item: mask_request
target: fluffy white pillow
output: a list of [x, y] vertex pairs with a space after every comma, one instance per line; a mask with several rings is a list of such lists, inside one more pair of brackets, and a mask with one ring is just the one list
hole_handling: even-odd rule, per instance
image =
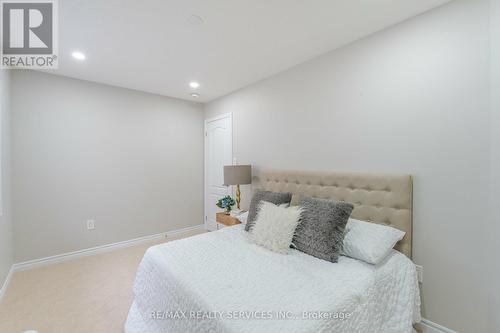
[[288, 251], [292, 242], [295, 230], [299, 222], [301, 211], [300, 207], [287, 207], [277, 206], [271, 203], [263, 201], [260, 204], [255, 223], [251, 231], [251, 238], [253, 242], [270, 250], [279, 253], [286, 254]]
[[390, 253], [392, 249], [404, 236], [405, 232], [391, 227], [380, 225], [374, 223], [366, 222], [350, 218], [346, 226], [345, 235], [343, 243], [343, 255], [364, 261], [371, 264], [379, 264]]

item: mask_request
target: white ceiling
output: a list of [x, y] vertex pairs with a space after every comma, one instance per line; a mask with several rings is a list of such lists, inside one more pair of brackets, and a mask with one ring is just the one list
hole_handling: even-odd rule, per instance
[[[221, 96], [331, 50], [445, 3], [450, 0], [221, 0], [60, 0], [59, 5], [59, 69], [51, 72], [62, 75], [191, 100], [189, 81], [195, 80], [200, 82], [198, 101], [205, 102]], [[75, 49], [86, 53], [87, 59], [80, 63], [70, 56]], [[202, 25], [192, 15], [199, 15], [203, 20]]]

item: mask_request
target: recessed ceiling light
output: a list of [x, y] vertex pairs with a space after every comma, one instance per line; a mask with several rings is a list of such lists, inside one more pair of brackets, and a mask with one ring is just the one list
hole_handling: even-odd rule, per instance
[[203, 24], [204, 22], [203, 18], [201, 16], [194, 14], [187, 18], [187, 22], [192, 25], [194, 26], [198, 26]]
[[201, 85], [198, 83], [199, 82], [193, 81], [189, 83], [189, 86], [194, 89], [196, 89]]
[[195, 98], [199, 98], [201, 96], [197, 93], [191, 93], [191, 95], [190, 93], [191, 97]]
[[78, 51], [74, 51], [72, 54], [73, 58], [77, 59], [78, 60], [85, 60], [86, 56], [83, 53]]

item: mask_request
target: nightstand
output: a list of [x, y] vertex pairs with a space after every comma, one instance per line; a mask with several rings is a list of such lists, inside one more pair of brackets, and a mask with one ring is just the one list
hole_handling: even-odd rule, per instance
[[216, 214], [216, 221], [218, 225], [218, 229], [220, 229], [224, 227], [237, 225], [242, 223], [235, 217], [233, 217], [222, 212]]

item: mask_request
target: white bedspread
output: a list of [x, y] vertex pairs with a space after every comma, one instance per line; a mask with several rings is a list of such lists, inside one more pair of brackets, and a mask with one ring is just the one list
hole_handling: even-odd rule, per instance
[[277, 254], [249, 242], [241, 225], [217, 231], [152, 247], [146, 253], [140, 265], [134, 287], [135, 298], [125, 326], [126, 333], [201, 332], [351, 332], [412, 333], [412, 323], [420, 320], [420, 297], [415, 267], [410, 260], [395, 250], [377, 267], [342, 256], [336, 265], [291, 249], [288, 255]]

